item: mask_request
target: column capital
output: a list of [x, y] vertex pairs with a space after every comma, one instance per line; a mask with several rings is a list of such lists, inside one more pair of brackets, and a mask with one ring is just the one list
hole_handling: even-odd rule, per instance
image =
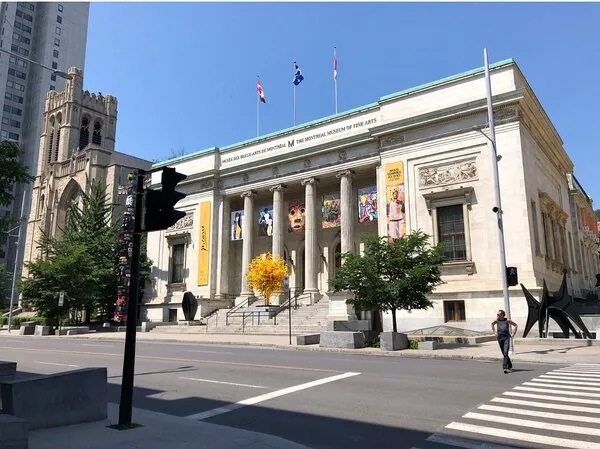
[[243, 198], [249, 197], [252, 198], [256, 197], [256, 192], [252, 190], [248, 190], [250, 191], [246, 191], [241, 194], [240, 197]]
[[348, 177], [352, 178], [355, 176], [355, 172], [352, 170], [345, 170], [340, 172], [339, 171], [336, 175], [336, 178]]
[[319, 178], [312, 177], [310, 178], [304, 179], [301, 181], [301, 185], [304, 186], [308, 184], [317, 184], [319, 180], [317, 179]]
[[272, 192], [277, 191], [285, 191], [287, 187], [287, 185], [285, 184], [280, 184], [273, 186], [268, 189]]

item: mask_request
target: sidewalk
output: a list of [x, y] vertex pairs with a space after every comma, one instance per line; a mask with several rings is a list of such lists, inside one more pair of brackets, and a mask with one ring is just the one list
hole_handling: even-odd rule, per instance
[[133, 409], [133, 422], [140, 424], [144, 427], [120, 431], [108, 428], [107, 426], [118, 422], [118, 404], [108, 404], [108, 420], [70, 426], [39, 430], [29, 432], [29, 449], [161, 449], [309, 449], [308, 447], [274, 436], [206, 423], [140, 409]]
[[[293, 337], [291, 346], [286, 335], [227, 334], [209, 334], [195, 333], [177, 334], [143, 333], [137, 332], [137, 341], [194, 343], [201, 344], [232, 345], [244, 345], [304, 351], [340, 352], [345, 354], [402, 357], [413, 357], [443, 359], [457, 359], [497, 361], [501, 359], [501, 354], [497, 342], [493, 341], [467, 346], [457, 346], [434, 350], [420, 350], [384, 351], [378, 348], [348, 349], [341, 349], [321, 348], [317, 345], [297, 346]], [[516, 361], [540, 363], [561, 364], [590, 363], [600, 363], [600, 344], [589, 345], [588, 340], [562, 339], [515, 338], [514, 343], [515, 355], [510, 357]], [[108, 340], [124, 340], [126, 334], [122, 333], [95, 333], [73, 336], [62, 336], [57, 338]]]

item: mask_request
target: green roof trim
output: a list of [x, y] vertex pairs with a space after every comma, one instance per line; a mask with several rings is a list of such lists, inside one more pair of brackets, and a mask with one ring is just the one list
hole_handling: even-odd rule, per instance
[[[388, 95], [382, 97], [376, 102], [322, 118], [260, 136], [223, 147], [212, 147], [175, 158], [166, 160], [152, 165], [152, 168], [159, 168], [170, 164], [192, 159], [202, 154], [213, 151], [224, 152], [230, 151], [245, 146], [268, 140], [275, 137], [279, 137], [316, 125], [321, 125], [352, 115], [369, 111], [378, 107], [380, 103], [385, 102], [450, 82], [455, 81], [484, 72], [484, 67], [475, 69], [407, 89]], [[514, 59], [510, 58], [490, 65], [490, 70], [516, 64]]]
[[[386, 101], [403, 96], [407, 95], [436, 86], [438, 85], [457, 80], [484, 72], [485, 67], [481, 67], [460, 74], [454, 75], [435, 81], [411, 88], [392, 94], [381, 97], [379, 101]], [[511, 58], [489, 65], [490, 70], [495, 69], [514, 64], [517, 63]]]

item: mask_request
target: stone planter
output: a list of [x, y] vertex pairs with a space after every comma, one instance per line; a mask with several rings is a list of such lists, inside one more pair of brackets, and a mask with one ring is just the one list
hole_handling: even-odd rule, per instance
[[391, 351], [409, 349], [409, 343], [407, 335], [403, 333], [393, 332], [382, 332], [380, 335], [380, 347], [382, 350]]

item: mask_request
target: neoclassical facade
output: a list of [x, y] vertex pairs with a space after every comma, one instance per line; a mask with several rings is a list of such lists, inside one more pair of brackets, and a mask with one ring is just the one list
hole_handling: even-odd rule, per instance
[[[328, 285], [340, 264], [339, 253], [362, 251], [362, 238], [370, 234], [398, 238], [418, 228], [429, 234], [433, 244], [443, 243], [447, 261], [442, 266], [443, 283], [433, 293], [434, 309], [400, 313], [399, 329], [408, 330], [447, 323], [471, 329], [487, 329], [494, 313], [503, 303], [492, 172], [483, 68], [387, 96], [361, 108], [226, 147], [212, 148], [154, 165], [154, 169], [169, 165], [189, 177], [179, 186], [188, 196], [176, 205], [188, 215], [168, 230], [148, 234], [148, 255], [154, 262], [154, 284], [147, 289], [142, 312], [149, 321], [175, 321], [182, 318], [181, 299], [186, 290], [200, 298], [201, 315], [240, 303], [252, 295], [244, 274], [251, 258], [268, 251], [288, 261], [290, 288], [300, 291], [308, 301], [329, 301], [329, 320], [346, 320], [355, 316], [342, 295], [333, 293]], [[507, 264], [518, 268], [520, 282], [536, 294], [545, 279], [550, 289], [558, 289], [564, 269], [568, 270], [573, 293], [579, 297], [593, 291], [598, 271], [597, 227], [591, 225], [592, 202], [575, 178], [574, 168], [557, 133], [514, 60], [493, 64], [491, 71], [501, 193], [503, 201]], [[526, 304], [519, 286], [510, 288], [512, 316], [516, 319], [526, 319]], [[155, 172], [151, 183], [160, 184], [160, 172]], [[384, 317], [384, 328], [390, 325], [389, 315]]]
[[[67, 72], [71, 77], [67, 82], [63, 92], [49, 91], [46, 99], [36, 178], [33, 185], [31, 205], [24, 250], [24, 263], [35, 260], [41, 256], [38, 243], [43, 231], [52, 236], [58, 236], [65, 227], [69, 205], [80, 200], [82, 192], [88, 192], [92, 181], [103, 182], [107, 187], [108, 199], [117, 206], [113, 209], [113, 218], [121, 217], [125, 207], [124, 198], [118, 196], [118, 185], [127, 183], [127, 175], [136, 169], [149, 170], [151, 162], [115, 151], [117, 112], [117, 100], [114, 96], [91, 93], [83, 90], [83, 72], [78, 68], [73, 67]], [[24, 265], [23, 276], [27, 277], [27, 269]]]

